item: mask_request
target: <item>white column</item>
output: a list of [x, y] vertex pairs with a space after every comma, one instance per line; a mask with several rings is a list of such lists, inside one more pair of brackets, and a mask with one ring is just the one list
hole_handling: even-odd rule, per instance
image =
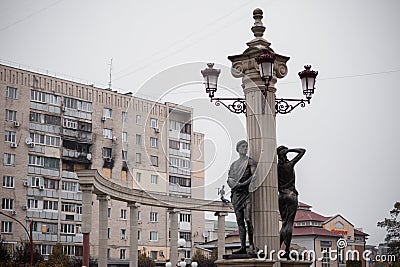
[[132, 267], [138, 267], [138, 207], [140, 207], [140, 203], [131, 202], [133, 203], [128, 203], [128, 207], [130, 208], [130, 231], [129, 235], [130, 239], [129, 241], [130, 245], [129, 252], [129, 266]]
[[217, 232], [218, 238], [217, 242], [218, 250], [218, 260], [223, 259], [223, 255], [225, 254], [225, 216], [229, 215], [227, 213], [219, 212], [218, 212], [214, 214], [217, 216], [218, 216], [218, 234]]
[[90, 234], [92, 226], [92, 208], [93, 200], [92, 202], [93, 187], [92, 185], [88, 186], [82, 186], [81, 184], [82, 196], [82, 223], [83, 245], [83, 255], [82, 262], [83, 266], [89, 266], [90, 250], [90, 246], [89, 242], [90, 238]]
[[98, 261], [99, 267], [107, 267], [107, 245], [108, 239], [107, 235], [108, 223], [108, 218], [107, 214], [108, 208], [108, 196], [106, 195], [97, 195], [97, 199], [99, 202], [99, 240]]
[[178, 211], [174, 209], [169, 209], [168, 212], [169, 212], [170, 226], [170, 261], [172, 264], [172, 266], [176, 266], [174, 265], [179, 262], [178, 247]]

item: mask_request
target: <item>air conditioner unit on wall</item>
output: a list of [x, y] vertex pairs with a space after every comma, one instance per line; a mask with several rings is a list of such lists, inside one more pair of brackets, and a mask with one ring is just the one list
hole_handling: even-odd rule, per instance
[[28, 181], [24, 181], [23, 184], [23, 186], [28, 187], [29, 185]]
[[155, 133], [160, 133], [160, 129], [158, 128], [154, 128]]
[[17, 215], [17, 211], [16, 210], [12, 210], [10, 213], [13, 215]]
[[15, 143], [11, 143], [10, 146], [12, 148], [17, 148], [17, 144]]
[[21, 124], [17, 121], [14, 121], [14, 127], [19, 127], [20, 125]]
[[27, 210], [27, 206], [26, 205], [22, 205], [24, 206], [21, 206], [22, 211], [23, 210]]
[[102, 122], [106, 121], [106, 117], [103, 116], [101, 119], [101, 121], [104, 121]]

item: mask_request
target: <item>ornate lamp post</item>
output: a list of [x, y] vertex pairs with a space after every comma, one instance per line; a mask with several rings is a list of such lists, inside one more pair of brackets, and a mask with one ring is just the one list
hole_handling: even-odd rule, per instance
[[[211, 101], [215, 101], [216, 106], [223, 105], [234, 113], [245, 113], [249, 146], [249, 156], [258, 162], [256, 173], [257, 179], [252, 187], [253, 195], [253, 205], [254, 243], [257, 248], [279, 251], [280, 247], [278, 219], [278, 190], [276, 150], [276, 130], [275, 119], [276, 113], [285, 114], [289, 113], [298, 106], [304, 107], [307, 102], [309, 104], [315, 89], [315, 80], [318, 72], [311, 70], [311, 66], [305, 66], [305, 70], [299, 73], [306, 99], [276, 99], [275, 94], [276, 90], [275, 85], [278, 79], [285, 77], [287, 73], [287, 65], [288, 57], [275, 53], [271, 47], [269, 42], [262, 37], [265, 29], [262, 23], [263, 13], [261, 9], [254, 9], [253, 16], [255, 23], [251, 29], [254, 34], [255, 38], [247, 43], [248, 48], [241, 54], [227, 57], [232, 63], [231, 74], [236, 78], [241, 78], [245, 98], [214, 98], [217, 88], [217, 79], [221, 71], [213, 68], [213, 63], [208, 64], [208, 68], [201, 72], [204, 78], [206, 89]], [[209, 81], [214, 81], [211, 85]]]

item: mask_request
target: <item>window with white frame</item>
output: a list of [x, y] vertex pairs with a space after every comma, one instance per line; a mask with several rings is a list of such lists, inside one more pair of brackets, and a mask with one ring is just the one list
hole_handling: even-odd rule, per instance
[[122, 132], [122, 140], [124, 143], [128, 142], [128, 136], [127, 138], [128, 134], [127, 132]]
[[150, 241], [158, 241], [158, 232], [156, 231], [150, 231]]
[[103, 111], [103, 117], [108, 118], [106, 119], [111, 119], [112, 117], [112, 109], [108, 108], [104, 108]]
[[181, 149], [184, 150], [190, 150], [190, 143], [181, 142], [180, 146], [181, 144]]
[[184, 239], [187, 241], [191, 241], [191, 232], [187, 232], [183, 231], [181, 232], [179, 232], [179, 238], [183, 238]]
[[5, 137], [4, 141], [7, 142], [15, 143], [16, 141], [16, 132], [12, 131], [5, 130]]
[[5, 210], [13, 210], [14, 208], [14, 199], [6, 198], [2, 198], [2, 209]]
[[123, 161], [127, 161], [127, 151], [123, 150], [122, 151], [122, 159]]
[[136, 153], [136, 158], [135, 156], [136, 163], [141, 163], [141, 153]]
[[330, 251], [330, 247], [321, 247], [321, 251], [322, 257], [321, 266], [324, 267], [330, 267], [330, 255], [331, 255]]
[[150, 146], [153, 148], [157, 148], [158, 146], [158, 139], [153, 137], [150, 137]]
[[58, 201], [48, 200], [43, 200], [43, 209], [45, 210], [58, 211]]
[[141, 211], [138, 211], [137, 216], [138, 221], [140, 221], [142, 219], [142, 215]]
[[34, 90], [31, 90], [30, 95], [30, 100], [33, 101], [45, 103], [46, 101], [46, 94], [47, 93], [38, 91]]
[[58, 224], [54, 223], [45, 223], [47, 224], [42, 224], [42, 233], [57, 234], [58, 232]]
[[13, 222], [9, 221], [2, 221], [1, 224], [1, 233], [12, 233], [13, 231]]
[[142, 173], [138, 172], [136, 174], [136, 180], [139, 184], [141, 181], [141, 174]]
[[137, 145], [141, 145], [142, 143], [142, 136], [140, 134], [136, 134], [136, 143]]
[[6, 109], [5, 118], [6, 121], [15, 121], [13, 122], [17, 121], [17, 111], [11, 110]]
[[126, 220], [127, 218], [127, 210], [125, 209], [121, 209], [120, 212], [120, 218]]
[[14, 188], [14, 177], [12, 176], [3, 176], [3, 179], [2, 186], [6, 188]]
[[82, 205], [79, 205], [79, 203], [76, 207], [76, 213], [78, 214], [82, 214]]
[[127, 118], [127, 112], [122, 112], [122, 122], [124, 123], [128, 121]]
[[137, 125], [141, 125], [142, 123], [142, 119], [141, 115], [136, 115], [136, 123]]
[[15, 166], [15, 154], [4, 153], [4, 157], [3, 164], [7, 166]]
[[121, 238], [122, 240], [126, 240], [127, 238], [126, 233], [126, 229], [120, 229], [121, 231], [120, 230]]
[[73, 129], [77, 129], [78, 125], [78, 122], [76, 120], [64, 118], [63, 121], [63, 127]]
[[38, 209], [39, 207], [39, 201], [36, 199], [27, 199], [27, 207], [30, 209]]
[[103, 154], [103, 158], [111, 158], [112, 150], [111, 148], [103, 147], [102, 154]]
[[62, 181], [62, 190], [65, 191], [77, 192], [80, 191], [79, 184], [80, 183], [69, 181]]
[[124, 260], [125, 258], [126, 260], [126, 249], [120, 249], [120, 259]]
[[150, 127], [153, 128], [158, 128], [158, 120], [154, 118], [150, 118]]
[[184, 213], [180, 213], [179, 217], [179, 221], [182, 222], [190, 222], [191, 220], [191, 214]]
[[103, 137], [107, 139], [112, 139], [112, 129], [110, 129], [104, 128], [103, 131]]
[[154, 211], [150, 212], [150, 222], [158, 222], [158, 212], [152, 212]]
[[11, 87], [12, 86], [7, 86], [6, 91], [6, 96], [7, 98], [16, 99], [18, 98], [17, 92], [17, 88]]
[[52, 179], [44, 178], [43, 181], [44, 188], [51, 189], [59, 189], [59, 181], [54, 179]]
[[64, 234], [75, 234], [75, 225], [73, 224], [61, 224], [61, 233]]
[[152, 173], [151, 178], [151, 184], [158, 184], [158, 175], [153, 175]]
[[65, 212], [69, 212], [74, 213], [76, 212], [76, 204], [74, 203], [62, 202], [61, 207], [61, 211]]
[[150, 157], [151, 165], [156, 166], [158, 166], [158, 156], [153, 156], [151, 155]]
[[41, 179], [40, 177], [28, 176], [28, 180], [30, 181], [30, 186], [33, 187], [39, 187], [41, 183], [40, 184]]
[[178, 141], [173, 140], [169, 140], [169, 148], [179, 150], [180, 146], [180, 142]]

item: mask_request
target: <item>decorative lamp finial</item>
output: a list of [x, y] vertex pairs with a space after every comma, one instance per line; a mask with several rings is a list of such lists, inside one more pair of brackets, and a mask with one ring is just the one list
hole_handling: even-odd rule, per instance
[[260, 38], [262, 37], [264, 32], [266, 28], [263, 25], [262, 21], [261, 21], [263, 17], [263, 12], [261, 9], [257, 8], [253, 11], [253, 17], [255, 21], [254, 25], [251, 29], [254, 34], [255, 37]]

